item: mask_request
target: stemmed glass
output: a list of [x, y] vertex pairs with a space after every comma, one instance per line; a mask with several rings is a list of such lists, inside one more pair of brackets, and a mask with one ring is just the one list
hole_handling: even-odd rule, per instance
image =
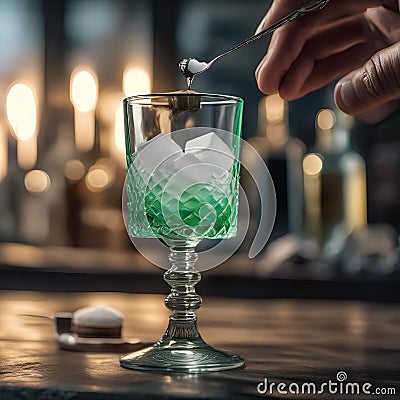
[[170, 248], [169, 260], [171, 265], [164, 275], [164, 279], [172, 288], [164, 303], [172, 312], [167, 330], [161, 339], [154, 345], [122, 357], [119, 363], [126, 368], [144, 370], [197, 373], [230, 369], [242, 366], [245, 362], [241, 357], [213, 348], [202, 339], [198, 330], [196, 312], [201, 305], [202, 300], [193, 287], [200, 281], [200, 274], [195, 265], [197, 259], [196, 246], [204, 239], [222, 239], [234, 237], [237, 229], [239, 179], [239, 158], [243, 100], [237, 97], [213, 94], [203, 94], [190, 91], [183, 91], [163, 94], [141, 95], [126, 98], [123, 103], [125, 120], [127, 173], [124, 189], [123, 204], [125, 222], [130, 238], [158, 238]]

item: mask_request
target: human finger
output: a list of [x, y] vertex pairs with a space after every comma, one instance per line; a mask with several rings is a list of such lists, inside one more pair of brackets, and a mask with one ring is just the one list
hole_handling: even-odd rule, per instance
[[287, 100], [294, 100], [302, 97], [308, 93], [317, 89], [340, 77], [345, 75], [362, 65], [375, 52], [368, 43], [362, 43], [354, 46], [342, 52], [332, 55], [321, 60], [316, 61], [310, 57], [308, 62], [300, 58], [295, 62], [286, 76], [285, 76], [279, 89], [281, 96]]
[[[294, 69], [298, 73], [296, 87], [301, 86], [301, 80], [305, 80], [311, 71], [310, 69], [315, 61], [325, 58], [333, 54], [341, 52], [359, 43], [369, 40], [371, 38], [366, 33], [368, 26], [363, 16], [357, 16], [348, 18], [338, 22], [332, 23], [324, 28], [319, 30], [310, 37], [308, 33], [301, 24], [294, 24], [281, 32], [277, 31], [272, 40], [267, 54], [260, 63], [256, 71], [256, 77], [260, 90], [266, 93], [273, 93], [278, 90], [285, 75], [289, 74], [293, 77], [294, 75], [289, 71]], [[300, 67], [304, 62], [304, 68]]]
[[[388, 6], [388, 1], [382, 0], [331, 0], [323, 9], [313, 12], [311, 12], [301, 18], [303, 22], [307, 27], [310, 30], [321, 27], [321, 25], [344, 17], [362, 13], [368, 8], [380, 6], [381, 5]], [[270, 25], [304, 4], [304, 0], [294, 0], [290, 1], [284, 0], [275, 0], [255, 31], [258, 33]], [[391, 4], [395, 0], [389, 0]]]
[[[281, 33], [279, 29], [274, 35], [272, 39], [267, 53], [259, 65], [256, 71], [256, 78], [259, 89], [266, 94], [270, 94], [276, 92], [279, 88], [282, 78], [294, 60], [298, 57], [303, 46], [306, 40], [307, 34], [305, 30], [299, 27], [298, 31], [293, 25], [287, 29], [286, 29]], [[296, 31], [298, 32], [291, 43], [290, 41], [290, 36]], [[285, 47], [285, 51], [280, 50]]]
[[343, 75], [360, 66], [373, 54], [378, 50], [375, 46], [376, 42], [372, 37], [372, 32], [369, 36], [366, 32], [367, 21], [361, 16], [347, 18], [340, 23], [335, 23], [320, 31], [306, 42], [299, 56], [290, 66], [288, 70], [282, 79], [279, 89], [285, 98], [297, 98], [328, 83], [332, 80]]
[[[303, 25], [294, 23], [278, 32], [274, 36], [267, 54], [261, 62], [256, 71], [256, 77], [260, 90], [266, 93], [273, 93], [283, 88], [283, 91], [288, 98], [296, 98], [308, 88], [316, 89], [317, 82], [327, 82], [340, 76], [340, 71], [348, 74], [350, 65], [358, 67], [377, 51], [400, 39], [400, 14], [383, 7], [369, 8], [365, 13], [335, 21], [318, 30], [311, 34]], [[362, 43], [367, 44], [348, 53], [351, 57], [357, 57], [361, 53], [360, 59], [343, 59], [340, 54], [347, 49]], [[320, 65], [327, 65], [325, 79], [320, 73]], [[316, 62], [337, 54], [340, 55], [325, 62]], [[334, 63], [340, 61], [340, 66]], [[282, 84], [285, 77], [285, 85]], [[315, 77], [311, 76], [315, 73]]]
[[339, 108], [345, 112], [351, 114], [361, 113], [397, 98], [400, 96], [400, 42], [399, 42], [374, 54], [365, 64], [350, 75], [341, 79], [336, 86], [335, 91], [335, 100]]

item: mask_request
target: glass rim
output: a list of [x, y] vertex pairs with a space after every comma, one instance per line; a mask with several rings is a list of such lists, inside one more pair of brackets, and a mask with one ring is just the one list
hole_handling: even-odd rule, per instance
[[140, 100], [146, 100], [159, 97], [171, 98], [174, 97], [194, 97], [209, 98], [219, 100], [214, 102], [211, 101], [204, 103], [210, 105], [216, 104], [220, 105], [226, 103], [230, 104], [237, 103], [244, 103], [244, 99], [238, 96], [219, 94], [214, 94], [202, 92], [187, 92], [184, 91], [180, 92], [169, 92], [159, 93], [141, 94], [129, 96], [124, 98], [123, 101], [126, 104], [131, 105], [135, 104], [142, 105], [151, 105], [146, 102], [140, 103]]

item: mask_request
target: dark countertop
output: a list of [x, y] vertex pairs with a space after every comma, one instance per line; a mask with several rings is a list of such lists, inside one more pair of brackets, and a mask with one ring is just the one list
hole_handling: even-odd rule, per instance
[[[212, 345], [237, 353], [247, 359], [245, 368], [223, 372], [196, 375], [153, 373], [125, 370], [118, 365], [119, 354], [107, 353], [82, 353], [59, 350], [54, 338], [52, 320], [24, 316], [20, 314], [51, 315], [57, 311], [72, 311], [87, 305], [106, 304], [125, 314], [124, 337], [141, 337], [145, 341], [157, 341], [165, 329], [169, 312], [163, 305], [164, 296], [156, 295], [110, 293], [54, 293], [6, 291], [0, 293], [0, 400], [55, 399], [87, 400], [98, 399], [254, 399], [266, 398], [303, 399], [317, 398], [340, 399], [398, 399], [400, 391], [400, 309], [397, 305], [366, 303], [358, 301], [342, 301], [262, 299], [234, 299], [206, 297], [199, 313], [199, 327], [204, 338]], [[330, 379], [335, 382], [338, 371], [346, 371], [348, 378], [346, 382], [371, 383], [373, 388], [396, 388], [397, 395], [316, 395], [277, 394], [270, 395], [257, 393], [257, 385], [266, 378], [270, 382], [322, 384]]]

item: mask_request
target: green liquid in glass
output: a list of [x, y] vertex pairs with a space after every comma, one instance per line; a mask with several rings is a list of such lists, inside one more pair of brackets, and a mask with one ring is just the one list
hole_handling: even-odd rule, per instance
[[205, 238], [221, 239], [235, 236], [237, 230], [238, 186], [239, 166], [236, 160], [231, 170], [214, 176], [207, 182], [190, 183], [183, 189], [171, 182], [171, 178], [177, 171], [173, 169], [173, 162], [170, 168], [163, 168], [164, 173], [169, 170], [169, 174], [163, 175], [157, 169], [151, 177], [134, 158], [128, 174], [128, 223], [130, 236], [139, 237], [153, 237], [199, 241]]

